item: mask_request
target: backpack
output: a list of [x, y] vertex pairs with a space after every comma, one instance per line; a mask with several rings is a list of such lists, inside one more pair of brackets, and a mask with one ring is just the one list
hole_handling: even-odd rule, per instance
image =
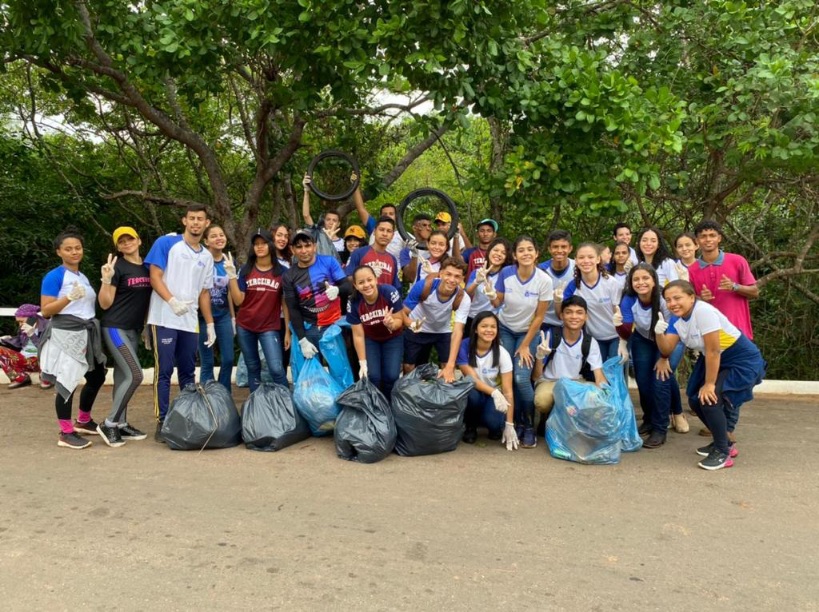
[[[431, 275], [428, 275], [425, 279], [423, 289], [420, 298], [420, 302], [426, 301], [429, 297], [432, 291], [432, 286], [434, 282], [439, 277]], [[464, 294], [465, 293], [463, 288], [459, 287], [453, 303], [453, 310], [457, 310], [462, 302]]]
[[[591, 371], [587, 361], [589, 355], [592, 338], [584, 325], [582, 332], [581, 349], [582, 359], [582, 363], [580, 372], [580, 376], [584, 378], [591, 376]], [[550, 352], [544, 360], [543, 366], [544, 370], [553, 358], [560, 343], [563, 339], [562, 330], [560, 334], [551, 333], [550, 338]]]

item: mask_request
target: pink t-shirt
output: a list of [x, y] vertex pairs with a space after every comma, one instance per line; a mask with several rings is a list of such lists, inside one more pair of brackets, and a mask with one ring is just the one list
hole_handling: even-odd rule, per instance
[[707, 264], [700, 258], [689, 267], [689, 279], [696, 291], [697, 295], [701, 295], [703, 284], [709, 289], [715, 298], [709, 303], [723, 313], [727, 319], [746, 335], [749, 339], [753, 339], [749, 300], [745, 297], [736, 292], [719, 289], [720, 281], [723, 275], [740, 285], [752, 285], [756, 283], [747, 260], [740, 255], [721, 252], [715, 263]]

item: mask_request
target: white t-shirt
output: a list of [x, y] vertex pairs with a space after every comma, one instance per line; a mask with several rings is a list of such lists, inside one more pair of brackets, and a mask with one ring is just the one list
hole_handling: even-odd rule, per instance
[[628, 273], [613, 272], [611, 275], [620, 285], [621, 294], [625, 289], [625, 285], [627, 281]]
[[[537, 266], [542, 270], [552, 279], [554, 289], [557, 288], [562, 284], [566, 285], [573, 279], [575, 267], [575, 263], [573, 259], [568, 259], [568, 266], [559, 272], [552, 270], [551, 259]], [[562, 326], [562, 322], [556, 314], [554, 301], [551, 301], [543, 319], [544, 323], [554, 326]]]
[[198, 332], [198, 299], [202, 290], [210, 290], [213, 286], [214, 278], [214, 264], [212, 256], [206, 247], [200, 245], [199, 250], [195, 250], [186, 243], [182, 235], [160, 237], [153, 245], [144, 261], [146, 265], [155, 266], [163, 270], [163, 280], [171, 294], [180, 301], [189, 302], [189, 312], [181, 316], [175, 314], [168, 303], [155, 292], [151, 295], [147, 323], [181, 331]]
[[587, 301], [587, 320], [586, 327], [594, 338], [600, 340], [609, 340], [619, 337], [612, 320], [614, 306], [620, 304], [622, 289], [617, 281], [611, 276], [605, 277], [601, 274], [594, 286], [589, 286], [581, 279], [578, 286], [573, 279], [564, 292], [564, 301], [576, 293]]
[[447, 252], [448, 256], [452, 256], [454, 242], [456, 239], [458, 240], [460, 257], [463, 258], [463, 253], [466, 247], [463, 237], [458, 232], [449, 242], [449, 246]]
[[[620, 306], [624, 324], [628, 324], [633, 323], [635, 332], [636, 331], [646, 339], [650, 339], [651, 319], [651, 304], [643, 304], [636, 296], [623, 296]], [[671, 319], [671, 315], [667, 308], [665, 301], [661, 295], [660, 300], [660, 310], [667, 322]]]
[[[425, 301], [421, 302], [425, 281], [419, 281], [413, 285], [407, 297], [404, 301], [404, 305], [411, 311], [410, 318], [416, 320], [426, 317], [420, 331], [428, 333], [450, 333], [454, 300], [458, 294], [457, 290], [443, 302], [438, 293], [438, 288], [441, 279], [433, 279], [429, 296]], [[471, 303], [470, 296], [461, 288], [463, 292], [463, 297], [458, 308], [455, 312], [455, 322], [465, 324], [469, 314]]]
[[666, 334], [677, 334], [686, 347], [703, 352], [705, 348], [703, 336], [714, 331], [719, 331], [720, 349], [724, 351], [735, 343], [741, 334], [740, 330], [735, 326], [718, 310], [709, 304], [698, 299], [688, 318], [671, 317]]
[[[492, 387], [496, 388], [500, 388], [500, 375], [513, 372], [513, 362], [508, 352], [503, 347], [499, 347], [499, 356], [497, 365], [493, 365], [493, 356], [491, 350], [483, 355], [476, 353], [476, 366], [473, 368], [479, 380]], [[462, 342], [457, 356], [456, 365], [469, 365], [469, 340], [465, 338]]]
[[658, 276], [660, 289], [670, 282], [680, 278], [676, 269], [674, 259], [667, 258], [658, 266], [653, 266]]
[[495, 287], [498, 293], [503, 293], [503, 302], [498, 316], [501, 323], [506, 327], [516, 333], [524, 332], [528, 330], [537, 309], [539, 302], [550, 302], [553, 298], [553, 288], [552, 279], [542, 270], [536, 267], [532, 276], [525, 282], [521, 280], [517, 273], [517, 265], [510, 265], [502, 269], [498, 276]]
[[88, 279], [82, 272], [69, 270], [62, 265], [46, 273], [41, 285], [41, 295], [59, 299], [71, 292], [75, 283], [85, 288], [85, 297], [68, 303], [58, 314], [63, 315], [72, 315], [82, 319], [89, 320], [95, 317], [96, 294]]
[[[481, 312], [488, 311], [497, 312], [498, 309], [494, 308], [485, 293], [486, 287], [486, 283], [480, 283], [476, 289], [472, 301], [469, 316], [474, 318]], [[477, 270], [474, 270], [469, 276], [466, 283], [466, 287], [470, 285], [475, 281]], [[494, 273], [490, 273], [487, 278], [493, 286], [500, 271]]]
[[[583, 331], [575, 344], [568, 344], [564, 337], [554, 351], [554, 355], [544, 369], [540, 379], [548, 381], [556, 381], [562, 378], [576, 379], [580, 377], [580, 372], [583, 365], [582, 345]], [[592, 337], [589, 347], [587, 361], [592, 371], [602, 369], [602, 358], [597, 341]]]

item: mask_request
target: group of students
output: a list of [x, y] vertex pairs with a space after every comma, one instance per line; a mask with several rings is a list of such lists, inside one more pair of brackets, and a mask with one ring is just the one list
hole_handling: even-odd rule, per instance
[[[675, 238], [676, 261], [656, 228], [643, 228], [633, 249], [629, 227], [621, 223], [614, 228], [614, 248], [584, 241], [575, 250], [570, 232], [555, 230], [545, 239], [550, 257], [543, 263], [536, 239], [522, 234], [511, 243], [498, 235], [498, 223], [489, 218], [478, 222], [474, 247], [462, 228], [449, 240], [449, 213], [415, 216], [409, 241], [396, 235], [396, 207], [384, 205], [376, 219], [367, 212], [359, 189], [352, 196], [364, 227], [349, 227], [340, 240], [340, 215], [327, 212], [316, 227], [309, 212], [309, 177], [305, 179], [304, 217], [308, 227], [294, 232], [280, 224], [254, 231], [241, 267], [226, 250], [227, 236], [200, 205], [188, 207], [182, 220], [185, 232], [160, 237], [142, 259], [138, 232], [124, 225], [112, 233], [116, 252], [102, 265], [99, 295], [79, 269], [83, 256], [83, 239], [76, 231], [63, 231], [53, 243], [61, 264], [43, 278], [39, 319], [26, 319], [26, 331], [37, 337], [42, 382], [55, 385], [60, 446], [79, 450], [90, 445], [84, 434], [98, 434], [112, 448], [147, 436], [127, 422], [127, 405], [143, 378], [136, 351], [141, 338], [155, 356], [154, 398], [157, 441], [169, 407], [171, 376], [176, 366], [181, 387], [194, 382], [197, 354], [201, 365], [200, 382], [214, 379], [215, 347], [221, 360], [218, 381], [230, 390], [236, 336], [245, 361], [251, 392], [261, 384], [262, 353], [273, 382], [286, 384], [289, 351], [307, 359], [319, 357], [321, 336], [334, 324], [349, 326], [350, 362], [356, 377], [367, 377], [389, 398], [398, 377], [429, 361], [435, 349], [444, 382], [454, 381], [457, 370], [476, 381], [466, 408], [464, 442], [474, 443], [480, 426], [509, 449], [534, 448], [553, 403], [554, 384], [563, 377], [605, 386], [602, 364], [613, 357], [632, 362], [644, 416], [640, 429], [648, 449], [662, 446], [670, 423], [678, 432], [688, 431], [675, 374], [686, 347], [699, 353], [687, 389], [688, 402], [713, 436], [713, 443], [697, 450], [706, 470], [730, 467], [737, 452], [733, 437], [740, 408], [764, 373], [765, 363], [753, 342], [747, 301], [759, 294], [746, 260], [721, 250], [722, 229], [710, 220]], [[106, 374], [104, 345], [115, 366], [112, 410], [98, 425], [91, 418], [91, 409]], [[84, 377], [78, 416], [71, 421], [72, 394]], [[316, 240], [322, 233], [340, 253], [320, 253]], [[96, 319], [97, 301], [104, 313]]]

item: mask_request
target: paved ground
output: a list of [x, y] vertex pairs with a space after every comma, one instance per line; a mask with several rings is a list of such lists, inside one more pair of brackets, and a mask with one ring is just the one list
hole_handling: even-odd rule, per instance
[[[626, 455], [618, 466], [584, 466], [551, 459], [542, 440], [536, 450], [511, 453], [493, 443], [460, 448], [453, 453], [422, 458], [391, 458], [376, 465], [360, 465], [336, 459], [332, 439], [313, 439], [278, 453], [258, 453], [239, 448], [201, 453], [173, 452], [149, 439], [111, 450], [94, 437], [94, 447], [79, 453], [57, 448], [52, 396], [35, 388], [10, 391], [0, 389], [0, 501], [0, 606], [5, 610], [287, 609], [438, 610], [524, 609], [529, 610], [819, 610], [819, 491], [816, 466], [819, 455], [819, 400], [762, 397], [744, 408], [739, 431], [740, 455], [734, 468], [710, 474], [697, 468], [694, 448], [705, 441], [695, 434], [670, 434], [665, 448]], [[130, 419], [139, 427], [151, 429], [149, 389], [139, 390]], [[100, 413], [108, 406], [108, 387], [99, 401]]]

